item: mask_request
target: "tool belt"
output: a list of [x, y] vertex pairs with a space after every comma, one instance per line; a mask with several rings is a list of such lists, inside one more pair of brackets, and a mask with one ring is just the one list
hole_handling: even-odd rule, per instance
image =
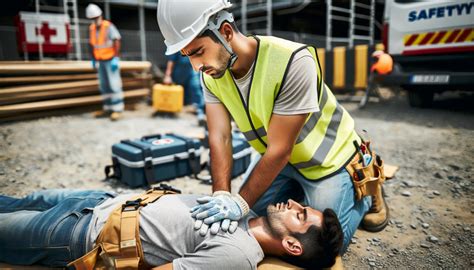
[[[354, 186], [356, 199], [360, 200], [366, 196], [373, 196], [377, 195], [378, 185], [382, 185], [385, 180], [384, 169], [384, 163], [380, 156], [370, 149], [370, 141], [366, 141], [360, 146], [356, 145], [357, 151], [354, 157], [345, 168], [349, 173], [352, 179]], [[364, 155], [369, 154], [371, 158], [367, 165], [364, 162]], [[353, 144], [358, 144], [355, 140]]]
[[169, 194], [177, 194], [182, 192], [165, 184], [160, 184], [160, 186], [149, 190], [145, 193], [134, 197], [118, 207], [111, 213], [107, 221], [96, 240], [94, 249], [83, 256], [68, 264], [68, 268], [72, 266], [80, 270], [105, 269], [143, 269], [148, 268], [144, 260], [144, 256], [139, 233], [139, 213], [141, 208], [156, 201], [163, 196]]

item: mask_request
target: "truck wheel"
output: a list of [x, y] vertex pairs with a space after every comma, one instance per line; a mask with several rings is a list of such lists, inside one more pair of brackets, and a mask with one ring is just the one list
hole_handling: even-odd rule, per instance
[[426, 108], [431, 107], [433, 101], [434, 95], [433, 91], [425, 90], [418, 91], [414, 90], [409, 90], [408, 93], [408, 98], [410, 106], [415, 107]]

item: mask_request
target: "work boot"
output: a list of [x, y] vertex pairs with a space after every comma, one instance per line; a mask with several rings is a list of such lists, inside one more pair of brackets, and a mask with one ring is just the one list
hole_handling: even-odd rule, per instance
[[110, 114], [110, 112], [108, 111], [101, 110], [99, 111], [95, 111], [93, 114], [94, 117], [97, 118], [104, 118], [109, 116]]
[[110, 120], [115, 121], [116, 121], [122, 118], [122, 113], [120, 112], [112, 112], [110, 115]]
[[366, 230], [372, 232], [378, 232], [382, 230], [387, 226], [389, 219], [389, 209], [385, 199], [383, 188], [381, 183], [379, 183], [377, 189], [376, 195], [372, 196], [372, 205], [370, 209], [366, 214], [363, 219], [362, 223], [362, 227]]

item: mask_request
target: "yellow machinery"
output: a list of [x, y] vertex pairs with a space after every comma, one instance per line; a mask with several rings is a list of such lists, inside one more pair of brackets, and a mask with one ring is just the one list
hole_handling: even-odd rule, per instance
[[184, 88], [180, 85], [172, 85], [156, 84], [153, 86], [152, 99], [153, 107], [155, 111], [165, 112], [169, 112], [173, 113], [182, 111], [183, 106], [184, 92]]

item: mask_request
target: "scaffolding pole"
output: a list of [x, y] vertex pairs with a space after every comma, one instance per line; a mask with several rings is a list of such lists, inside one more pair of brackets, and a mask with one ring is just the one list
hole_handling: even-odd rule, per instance
[[371, 46], [374, 45], [374, 27], [375, 9], [375, 2], [374, 0], [370, 0], [370, 23], [369, 27], [370, 43]]
[[330, 0], [326, 0], [327, 10], [327, 14], [326, 33], [326, 50], [331, 50], [331, 46], [332, 28], [331, 22], [332, 18], [332, 1]]
[[355, 22], [355, 0], [351, 0], [350, 3], [350, 10], [349, 15], [350, 15], [349, 34], [349, 48], [353, 48], [354, 44], [354, 40]]
[[72, 17], [70, 21], [70, 31], [74, 31], [74, 39], [73, 37], [76, 60], [82, 60], [81, 44], [80, 35], [79, 23], [78, 14], [77, 1], [75, 0], [63, 0], [63, 4], [64, 14], [70, 17], [71, 17], [69, 12], [72, 11]]
[[110, 20], [111, 20], [110, 5], [110, 4], [109, 0], [105, 0], [104, 3], [105, 15], [105, 19]]
[[242, 16], [241, 18], [242, 26], [242, 30], [243, 34], [247, 35], [247, 0], [242, 0], [241, 12]]
[[144, 0], [140, 0], [139, 3], [139, 25], [140, 43], [141, 55], [141, 59], [142, 61], [146, 61], [147, 57], [146, 50], [146, 43], [145, 24], [144, 4]]
[[39, 0], [35, 0], [36, 19], [37, 36], [38, 52], [39, 56], [39, 60], [42, 61], [43, 59], [43, 37], [41, 33], [41, 29], [40, 10], [40, 5]]
[[267, 35], [270, 36], [272, 35], [272, 0], [267, 0]]

